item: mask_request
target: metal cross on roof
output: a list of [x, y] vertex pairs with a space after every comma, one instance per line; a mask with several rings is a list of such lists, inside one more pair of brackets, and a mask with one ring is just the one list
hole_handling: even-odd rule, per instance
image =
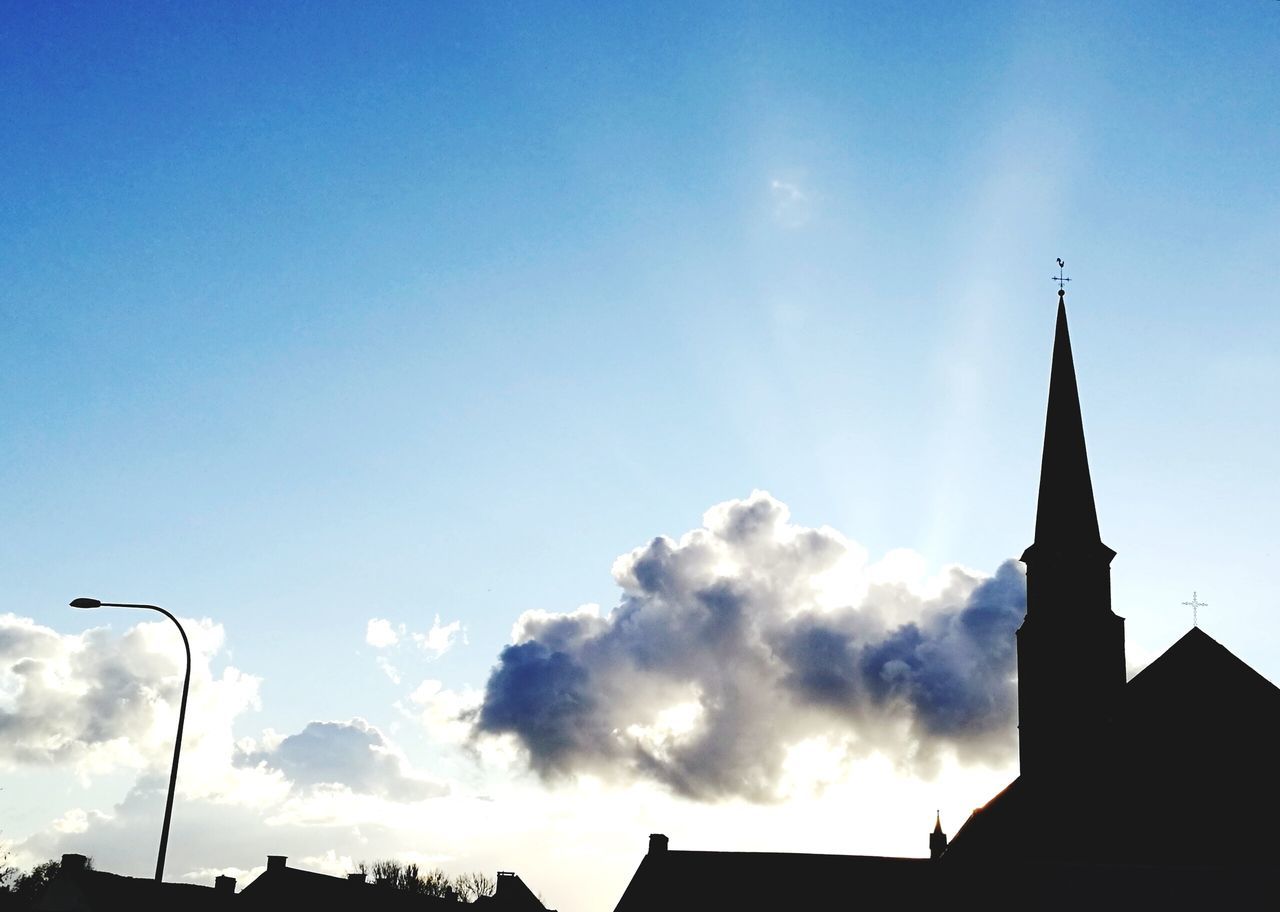
[[1193, 590], [1193, 596], [1192, 600], [1183, 602], [1182, 605], [1193, 607], [1193, 626], [1198, 627], [1198, 609], [1201, 607], [1207, 607], [1208, 603], [1199, 601], [1197, 593]]
[[1051, 278], [1059, 283], [1060, 290], [1063, 289], [1065, 283], [1070, 281], [1071, 279], [1065, 276], [1064, 271], [1065, 263], [1062, 258], [1056, 258], [1056, 261], [1059, 267], [1059, 275]]

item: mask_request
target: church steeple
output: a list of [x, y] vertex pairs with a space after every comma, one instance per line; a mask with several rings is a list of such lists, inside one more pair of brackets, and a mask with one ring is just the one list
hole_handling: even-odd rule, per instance
[[1056, 550], [1095, 546], [1101, 541], [1086, 451], [1080, 403], [1067, 321], [1064, 290], [1059, 290], [1059, 297], [1046, 420], [1035, 531], [1035, 544]]
[[1064, 293], [1060, 288], [1044, 438], [1034, 543], [1021, 556], [1027, 567], [1027, 614], [1017, 634], [1020, 756], [1023, 778], [1043, 782], [1068, 779], [1092, 756], [1107, 750], [1099, 736], [1125, 682], [1123, 620], [1111, 611], [1109, 566], [1116, 553], [1101, 542], [1085, 444], [1080, 402], [1067, 323]]

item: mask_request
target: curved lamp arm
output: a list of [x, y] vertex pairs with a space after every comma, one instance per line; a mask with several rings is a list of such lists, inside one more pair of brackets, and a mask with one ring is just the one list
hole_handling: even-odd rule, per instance
[[191, 653], [187, 635], [175, 616], [165, 609], [158, 606], [145, 604], [102, 602], [96, 599], [86, 598], [78, 598], [69, 603], [73, 608], [90, 609], [101, 607], [118, 607], [158, 611], [170, 619], [178, 629], [184, 646], [186, 661], [186, 671], [184, 679], [167, 798], [159, 847], [155, 878], [157, 883], [162, 882], [172, 811], [174, 800], [191, 673]]

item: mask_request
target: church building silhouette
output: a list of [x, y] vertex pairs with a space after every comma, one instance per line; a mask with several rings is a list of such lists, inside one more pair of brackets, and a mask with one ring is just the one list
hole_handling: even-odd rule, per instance
[[1019, 777], [969, 817], [950, 842], [936, 819], [927, 859], [773, 853], [672, 851], [665, 835], [656, 835], [615, 911], [733, 908], [820, 909], [867, 902], [911, 909], [957, 902], [1001, 909], [1154, 908], [1274, 908], [1280, 905], [1280, 770], [1276, 769], [1280, 690], [1196, 626], [1131, 680], [1126, 681], [1124, 621], [1112, 611], [1110, 588], [1111, 549], [1101, 540], [1087, 456], [1063, 290], [1059, 292], [1034, 541], [1021, 556], [1027, 568], [1027, 612], [1017, 634]]

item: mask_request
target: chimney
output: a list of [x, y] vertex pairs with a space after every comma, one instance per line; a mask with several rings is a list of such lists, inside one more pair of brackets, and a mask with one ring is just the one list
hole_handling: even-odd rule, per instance
[[214, 886], [216, 894], [229, 896], [235, 893], [236, 883], [236, 878], [228, 875], [217, 875]]
[[649, 843], [648, 854], [665, 853], [668, 849], [669, 840], [667, 836], [662, 834], [649, 834]]
[[67, 853], [62, 855], [60, 870], [62, 874], [77, 874], [87, 870], [87, 858], [85, 855], [73, 853]]
[[347, 873], [347, 880], [350, 882], [362, 884], [367, 883], [366, 874], [362, 872]]
[[287, 856], [277, 855], [267, 855], [267, 870], [281, 870], [285, 868]]

